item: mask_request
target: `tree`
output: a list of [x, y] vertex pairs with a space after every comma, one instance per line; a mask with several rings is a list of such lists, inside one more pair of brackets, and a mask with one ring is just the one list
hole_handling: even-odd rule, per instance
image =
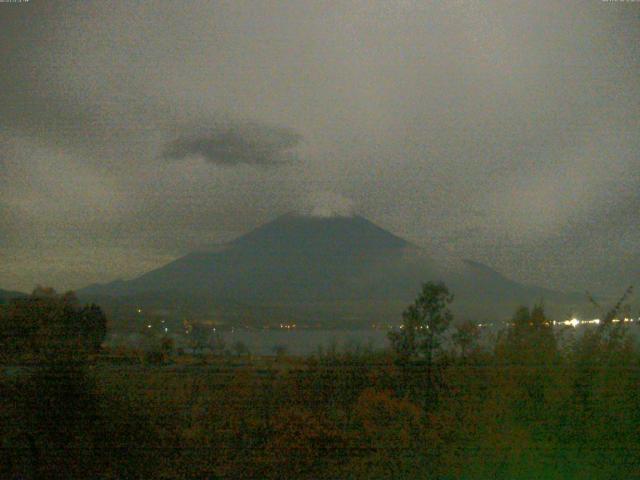
[[434, 355], [440, 347], [443, 334], [447, 329], [453, 318], [449, 306], [453, 300], [453, 296], [444, 283], [427, 282], [423, 284], [421, 292], [414, 302], [403, 313], [403, 322], [400, 328], [400, 332], [390, 332], [389, 338], [396, 353], [402, 361], [407, 361], [420, 356], [425, 359], [430, 369]]
[[224, 335], [218, 330], [214, 329], [211, 339], [210, 345], [215, 355], [226, 355], [228, 352], [227, 348], [227, 344]]
[[81, 320], [81, 334], [83, 337], [87, 346], [94, 351], [98, 351], [106, 336], [107, 328], [107, 320], [105, 315], [101, 308], [95, 304], [85, 306], [80, 312]]
[[422, 289], [416, 300], [403, 313], [403, 321], [400, 332], [390, 332], [389, 338], [401, 365], [407, 366], [412, 360], [419, 359], [426, 363], [426, 370], [421, 389], [424, 389], [423, 401], [425, 408], [435, 400], [435, 396], [433, 372], [434, 358], [441, 345], [443, 335], [454, 317], [448, 307], [453, 300], [453, 296], [444, 283], [427, 282], [422, 285]]
[[193, 323], [190, 334], [193, 351], [197, 354], [201, 354], [205, 348], [210, 347], [211, 329], [207, 326], [201, 323]]
[[462, 357], [466, 358], [471, 351], [473, 350], [477, 343], [479, 335], [479, 327], [472, 321], [468, 320], [456, 326], [455, 331], [452, 336], [452, 341], [458, 348]]
[[[10, 402], [14, 405], [11, 422], [20, 426], [21, 434], [28, 448], [22, 449], [23, 461], [29, 464], [34, 478], [77, 478], [77, 472], [84, 471], [87, 477], [96, 477], [89, 472], [91, 462], [78, 446], [85, 435], [90, 435], [97, 415], [98, 401], [93, 392], [93, 385], [85, 370], [89, 353], [97, 351], [106, 334], [106, 319], [101, 309], [95, 305], [81, 307], [72, 291], [61, 295], [49, 288], [37, 287], [30, 296], [11, 300], [0, 318], [0, 351], [7, 362], [19, 362], [28, 359], [37, 363], [37, 367], [27, 375], [18, 377]], [[10, 478], [24, 478], [18, 474]]]
[[172, 355], [175, 349], [175, 343], [173, 339], [167, 336], [166, 336], [161, 339], [160, 346], [160, 351], [165, 361]]
[[40, 359], [62, 359], [97, 351], [106, 335], [106, 318], [100, 307], [93, 305], [81, 307], [75, 295], [71, 291], [61, 295], [49, 288], [37, 287], [29, 297], [13, 299], [6, 308], [0, 326], [0, 346], [5, 356], [13, 358], [25, 355], [30, 355]]
[[[597, 369], [607, 365], [628, 363], [633, 357], [630, 353], [633, 349], [632, 337], [630, 337], [627, 324], [619, 318], [627, 307], [626, 302], [633, 292], [633, 286], [629, 286], [616, 303], [602, 316], [597, 329], [587, 329], [580, 337], [574, 346], [573, 358], [576, 368], [576, 379], [575, 384], [576, 396], [582, 408], [586, 409], [590, 401], [593, 379], [596, 375]], [[587, 293], [589, 299], [594, 306], [599, 309], [603, 308], [591, 295]]]
[[537, 304], [531, 310], [524, 306], [519, 307], [512, 318], [511, 325], [508, 329], [505, 338], [497, 346], [497, 350], [505, 355], [510, 362], [527, 364], [532, 363], [544, 363], [554, 359], [557, 352], [557, 346], [551, 323], [547, 318], [542, 304]]

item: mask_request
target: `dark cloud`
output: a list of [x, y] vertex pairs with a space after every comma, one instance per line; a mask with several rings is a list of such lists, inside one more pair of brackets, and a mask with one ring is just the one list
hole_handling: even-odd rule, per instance
[[163, 158], [176, 159], [182, 159], [190, 157], [202, 157], [208, 162], [219, 165], [236, 165], [241, 164], [264, 165], [272, 165], [284, 163], [291, 159], [291, 149], [300, 143], [302, 137], [290, 129], [270, 126], [255, 123], [237, 124], [227, 123], [200, 132], [184, 135], [167, 145], [163, 153]]

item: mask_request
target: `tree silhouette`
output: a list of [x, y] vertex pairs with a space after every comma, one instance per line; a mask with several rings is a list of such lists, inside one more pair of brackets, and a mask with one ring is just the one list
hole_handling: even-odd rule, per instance
[[207, 326], [201, 323], [194, 323], [192, 327], [190, 332], [191, 344], [193, 351], [197, 354], [201, 354], [204, 350], [206, 348], [210, 347], [211, 329]]
[[452, 336], [452, 340], [454, 344], [458, 349], [460, 354], [463, 358], [466, 358], [476, 345], [479, 337], [479, 327], [472, 321], [468, 320], [455, 327], [455, 331]]
[[449, 305], [453, 300], [453, 296], [444, 283], [427, 282], [423, 284], [421, 292], [414, 302], [403, 313], [403, 321], [400, 332], [390, 332], [389, 338], [396, 353], [402, 361], [406, 361], [416, 357], [423, 357], [426, 361], [428, 366], [432, 365], [434, 353], [440, 348], [442, 335], [447, 329], [453, 318]]
[[84, 339], [87, 346], [93, 351], [98, 351], [106, 336], [107, 328], [107, 320], [105, 315], [101, 308], [95, 304], [85, 306], [80, 312], [81, 322], [80, 324], [81, 328], [80, 332]]
[[[453, 296], [444, 283], [427, 282], [422, 285], [422, 290], [416, 299], [403, 313], [403, 322], [399, 332], [389, 332], [389, 338], [401, 366], [408, 367], [415, 360], [424, 362], [426, 366], [420, 389], [425, 408], [432, 405], [436, 398], [434, 386], [434, 359], [442, 344], [442, 336], [447, 329], [453, 318], [449, 305], [453, 300]], [[412, 373], [410, 368], [404, 368], [406, 385], [413, 384], [406, 375]]]
[[0, 345], [6, 358], [14, 358], [26, 355], [33, 356], [40, 360], [49, 359], [59, 359], [96, 352], [105, 338], [106, 332], [106, 317], [98, 305], [80, 307], [77, 297], [71, 291], [61, 295], [50, 288], [37, 287], [29, 297], [13, 299], [6, 308], [0, 326]]
[[496, 345], [497, 353], [504, 355], [509, 362], [522, 364], [545, 363], [553, 360], [557, 353], [557, 346], [555, 337], [553, 333], [551, 321], [546, 317], [543, 305], [539, 304], [530, 309], [523, 306], [519, 307], [512, 318], [511, 325], [507, 330], [504, 339]]

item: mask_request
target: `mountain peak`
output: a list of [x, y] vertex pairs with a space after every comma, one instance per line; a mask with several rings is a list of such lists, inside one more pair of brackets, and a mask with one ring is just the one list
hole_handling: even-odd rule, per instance
[[376, 225], [360, 215], [344, 216], [318, 216], [289, 212], [271, 221], [240, 237], [231, 243], [235, 246], [240, 247], [272, 246], [293, 251], [304, 249], [347, 249], [351, 250], [392, 249], [402, 248], [410, 246], [408, 242]]

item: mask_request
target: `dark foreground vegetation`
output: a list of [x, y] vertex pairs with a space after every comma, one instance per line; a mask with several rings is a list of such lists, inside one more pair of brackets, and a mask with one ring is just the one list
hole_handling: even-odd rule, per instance
[[[305, 358], [249, 356], [245, 351], [233, 357], [177, 355], [166, 341], [154, 356], [138, 357], [133, 352], [100, 352], [106, 320], [97, 306], [80, 307], [72, 295], [60, 296], [45, 289], [1, 307], [0, 350], [2, 369], [0, 381], [0, 479], [154, 479], [277, 478], [288, 479], [595, 479], [640, 478], [640, 354], [625, 323], [615, 321], [621, 303], [604, 316], [599, 326], [586, 328], [578, 335], [552, 328], [541, 307], [519, 309], [491, 348], [481, 347], [474, 324], [453, 325], [448, 306], [452, 299], [444, 285], [426, 284], [416, 302], [403, 313], [403, 330], [391, 335], [389, 352], [358, 350], [327, 353]], [[445, 349], [442, 335], [452, 330], [452, 340]]]

